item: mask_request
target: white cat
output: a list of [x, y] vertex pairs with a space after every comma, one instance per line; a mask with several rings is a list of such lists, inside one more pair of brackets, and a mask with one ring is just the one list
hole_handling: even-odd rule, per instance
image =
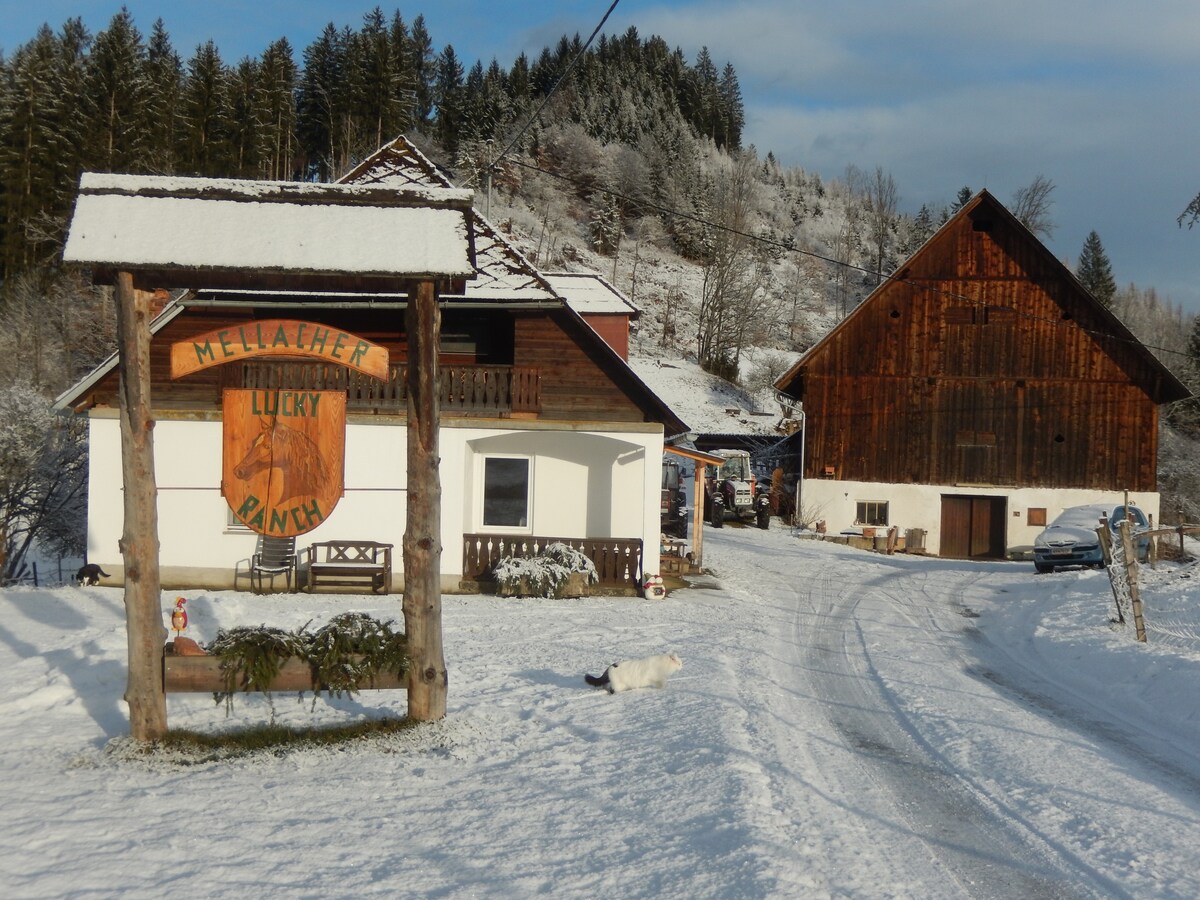
[[678, 655], [672, 653], [655, 655], [640, 659], [623, 660], [608, 667], [601, 677], [585, 674], [586, 683], [595, 686], [606, 686], [610, 693], [652, 686], [660, 688], [665, 687], [667, 678], [682, 667], [683, 663]]

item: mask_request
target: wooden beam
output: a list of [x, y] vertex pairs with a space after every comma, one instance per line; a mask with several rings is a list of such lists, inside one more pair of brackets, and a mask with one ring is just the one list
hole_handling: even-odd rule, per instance
[[124, 514], [123, 533], [119, 543], [124, 565], [124, 601], [127, 621], [128, 675], [124, 700], [128, 703], [132, 736], [137, 740], [150, 741], [164, 737], [168, 728], [163, 680], [163, 649], [167, 633], [162, 617], [153, 437], [154, 424], [150, 393], [150, 294], [135, 290], [131, 272], [119, 272], [116, 279], [117, 332], [119, 352], [119, 386]]
[[407, 519], [403, 540], [404, 588], [403, 611], [411, 661], [408, 704], [410, 717], [417, 720], [433, 720], [445, 717], [448, 679], [443, 649], [440, 588], [441, 530], [441, 493], [439, 463], [440, 404], [438, 386], [438, 351], [441, 315], [434, 283], [424, 281], [411, 293], [405, 316], [409, 355], [406, 368], [407, 398]]
[[[226, 688], [225, 678], [220, 666], [220, 659], [215, 656], [180, 656], [166, 654], [164, 658], [163, 680], [167, 692], [223, 693]], [[281, 663], [279, 674], [266, 689], [272, 691], [305, 691], [328, 690], [328, 686], [314, 682], [312, 667], [304, 660], [292, 658]], [[408, 684], [407, 676], [402, 677], [390, 672], [381, 672], [359, 686], [358, 690], [405, 689]], [[240, 682], [234, 685], [238, 692], [261, 691], [262, 687], [248, 687]]]

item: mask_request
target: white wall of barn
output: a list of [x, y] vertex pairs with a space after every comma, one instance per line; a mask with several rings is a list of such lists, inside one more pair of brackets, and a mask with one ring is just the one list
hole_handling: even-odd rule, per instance
[[[442, 590], [455, 590], [462, 573], [462, 534], [504, 530], [482, 527], [482, 461], [489, 455], [528, 457], [531, 473], [530, 521], [509, 533], [568, 538], [607, 537], [642, 539], [644, 572], [659, 571], [659, 485], [663, 440], [662, 426], [641, 424], [607, 426], [603, 431], [526, 421], [488, 429], [467, 420], [444, 421], [439, 437], [442, 496]], [[163, 587], [232, 588], [235, 568], [245, 568], [255, 548], [256, 535], [243, 527], [231, 525], [226, 500], [221, 496], [222, 422], [210, 420], [160, 419], [153, 429]], [[400, 425], [350, 422], [347, 428], [344, 496], [323, 523], [297, 539], [297, 546], [325, 540], [374, 540], [393, 544], [393, 571], [402, 572], [402, 544], [406, 514], [406, 429]], [[123, 527], [122, 478], [119, 421], [115, 415], [93, 413], [90, 419], [88, 559], [118, 578], [123, 566], [119, 543]]]
[[[1028, 524], [1028, 510], [1032, 508], [1046, 509], [1046, 522], [1051, 522], [1067, 507], [1096, 504], [1115, 506], [1125, 502], [1125, 492], [1081, 489], [1020, 488], [943, 485], [893, 484], [825, 479], [806, 479], [801, 486], [802, 513], [810, 524], [823, 519], [827, 533], [861, 532], [862, 526], [855, 522], [858, 502], [888, 502], [889, 526], [896, 526], [901, 536], [909, 529], [923, 529], [926, 533], [925, 549], [934, 555], [940, 552], [942, 499], [944, 495], [1006, 497], [1006, 544], [1009, 554], [1019, 556], [1031, 550], [1034, 540], [1045, 526]], [[1160, 495], [1156, 492], [1129, 492], [1129, 503], [1139, 507], [1157, 523], [1160, 519]]]

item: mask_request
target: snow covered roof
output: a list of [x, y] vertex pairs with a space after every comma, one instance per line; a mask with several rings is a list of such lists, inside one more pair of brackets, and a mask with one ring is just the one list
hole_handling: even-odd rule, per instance
[[641, 310], [603, 277], [593, 273], [546, 273], [545, 277], [553, 289], [567, 301], [581, 315], [601, 315], [606, 314], [625, 315], [632, 319], [639, 317]]
[[[512, 301], [541, 301], [557, 304], [563, 302], [543, 275], [489, 222], [476, 211], [474, 222], [475, 257], [474, 278], [465, 285], [464, 299], [489, 302]], [[451, 182], [436, 166], [405, 138], [400, 137], [383, 147], [341, 179], [339, 183], [394, 190], [417, 189], [451, 189]], [[454, 295], [443, 293], [443, 298], [452, 300]]]
[[250, 271], [256, 273], [346, 274], [411, 278], [463, 278], [472, 276], [471, 191], [415, 186], [386, 190], [365, 186], [83, 173], [64, 253], [64, 261], [101, 267], [146, 270]]

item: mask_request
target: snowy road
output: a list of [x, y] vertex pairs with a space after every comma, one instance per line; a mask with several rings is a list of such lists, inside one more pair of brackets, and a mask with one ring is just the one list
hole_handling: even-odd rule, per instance
[[[446, 595], [442, 613], [450, 681], [447, 718], [387, 740], [221, 761], [130, 756], [124, 703], [126, 635], [117, 587], [0, 589], [0, 667], [9, 678], [0, 695], [0, 880], [7, 898], [230, 896], [476, 898], [787, 900], [795, 898], [1196, 898], [1200, 893], [1200, 577], [1188, 566], [1148, 573], [1147, 607], [1156, 638], [1144, 646], [1109, 628], [1107, 578], [1094, 570], [1035, 577], [1027, 563], [970, 563], [870, 553], [794, 538], [786, 531], [728, 528], [706, 537], [706, 561], [718, 574], [718, 585], [676, 591], [660, 602], [621, 597], [557, 601]], [[404, 692], [382, 691], [341, 699], [239, 697], [230, 715], [208, 695], [169, 695], [170, 726], [206, 732], [275, 720], [301, 728], [406, 712]], [[399, 597], [188, 591], [189, 633], [202, 644], [232, 625], [302, 626], [350, 609], [399, 618]], [[685, 663], [666, 688], [607, 695], [582, 680], [615, 659], [678, 651]]]
[[[1193, 854], [1199, 836], [1200, 766], [1185, 738], [1145, 732], [1146, 725], [1105, 711], [1056, 680], [1056, 668], [1042, 666], [1026, 644], [999, 646], [976, 627], [981, 611], [1004, 601], [1005, 591], [1053, 590], [1077, 577], [1071, 573], [1035, 580], [1028, 566], [915, 559], [799, 546], [779, 532], [728, 529], [708, 544], [709, 562], [721, 570], [722, 584], [750, 604], [763, 597], [762, 614], [772, 620], [754, 639], [775, 636], [761, 647], [743, 701], [757, 708], [750, 729], [773, 804], [823, 859], [831, 894], [871, 895], [885, 882], [899, 895], [991, 898], [1169, 896], [1200, 896]], [[780, 542], [776, 553], [763, 553], [763, 542]]]

